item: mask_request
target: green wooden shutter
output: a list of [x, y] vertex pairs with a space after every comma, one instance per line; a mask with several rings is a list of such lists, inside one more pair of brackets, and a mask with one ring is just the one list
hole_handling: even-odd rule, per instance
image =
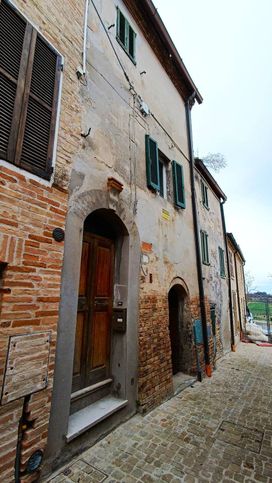
[[219, 255], [220, 271], [220, 275], [221, 277], [225, 277], [225, 264], [224, 255], [224, 251], [220, 246], [219, 248]]
[[180, 164], [173, 160], [172, 165], [173, 177], [174, 197], [176, 207], [185, 208], [186, 206], [185, 196], [184, 183], [183, 168]]
[[158, 147], [156, 142], [148, 135], [145, 136], [146, 154], [146, 162], [147, 182], [147, 186], [152, 189], [159, 191], [160, 189], [159, 165]]
[[201, 230], [200, 234], [201, 240], [201, 244], [202, 260], [203, 264], [209, 265], [209, 253], [208, 238], [208, 234], [204, 231]]

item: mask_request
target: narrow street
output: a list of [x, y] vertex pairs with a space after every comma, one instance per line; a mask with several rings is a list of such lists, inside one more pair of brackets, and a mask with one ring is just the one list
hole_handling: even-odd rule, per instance
[[240, 344], [236, 353], [229, 354], [220, 361], [211, 379], [206, 378], [203, 382], [194, 384], [144, 417], [137, 415], [121, 426], [93, 447], [86, 451], [49, 479], [50, 483], [69, 482], [85, 483], [90, 482], [177, 482], [181, 481], [188, 482], [272, 482], [272, 347], [258, 347], [253, 344]]

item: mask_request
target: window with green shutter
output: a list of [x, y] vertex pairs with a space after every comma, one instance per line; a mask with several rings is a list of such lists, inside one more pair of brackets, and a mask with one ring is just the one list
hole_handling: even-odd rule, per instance
[[118, 41], [121, 45], [132, 61], [135, 63], [136, 51], [135, 46], [136, 48], [136, 34], [132, 28], [128, 21], [117, 6], [117, 28], [116, 37]]
[[225, 263], [224, 250], [220, 247], [218, 248], [219, 252], [219, 260], [220, 272], [220, 276], [223, 278], [225, 278]]
[[52, 159], [53, 155], [58, 96], [61, 67], [61, 58], [47, 43], [33, 27], [8, 3], [3, 0], [0, 4], [0, 159], [7, 161], [45, 179], [50, 179], [52, 171]]
[[186, 207], [185, 196], [184, 183], [183, 168], [180, 164], [173, 160], [172, 165], [173, 181], [174, 197], [175, 205], [180, 208], [184, 208]]
[[201, 240], [201, 244], [202, 260], [203, 264], [209, 265], [209, 254], [208, 239], [208, 235], [206, 231], [201, 230], [200, 234]]
[[202, 202], [205, 207], [205, 208], [209, 209], [208, 192], [208, 188], [206, 184], [201, 180], [201, 186]]
[[146, 156], [146, 162], [147, 182], [147, 186], [153, 190], [160, 191], [160, 178], [159, 161], [158, 146], [156, 142], [148, 135], [145, 136]]

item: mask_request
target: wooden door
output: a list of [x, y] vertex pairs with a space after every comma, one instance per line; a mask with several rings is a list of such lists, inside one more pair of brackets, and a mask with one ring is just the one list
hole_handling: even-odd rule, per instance
[[114, 245], [112, 240], [87, 233], [84, 233], [82, 250], [78, 305], [74, 360], [73, 379], [72, 392], [92, 385], [105, 379], [109, 376], [110, 364], [110, 350], [112, 307]]
[[180, 315], [180, 307], [179, 298], [174, 286], [170, 291], [168, 295], [169, 311], [169, 329], [171, 348], [172, 367], [172, 371], [173, 375], [174, 375], [180, 371], [181, 357], [181, 350], [180, 331], [179, 329], [180, 323], [179, 319]]

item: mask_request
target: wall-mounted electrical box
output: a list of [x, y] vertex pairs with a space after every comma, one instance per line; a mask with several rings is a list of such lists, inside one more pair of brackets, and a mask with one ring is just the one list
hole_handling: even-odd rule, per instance
[[113, 312], [113, 322], [112, 326], [114, 331], [117, 332], [125, 333], [127, 328], [127, 309], [114, 309]]

